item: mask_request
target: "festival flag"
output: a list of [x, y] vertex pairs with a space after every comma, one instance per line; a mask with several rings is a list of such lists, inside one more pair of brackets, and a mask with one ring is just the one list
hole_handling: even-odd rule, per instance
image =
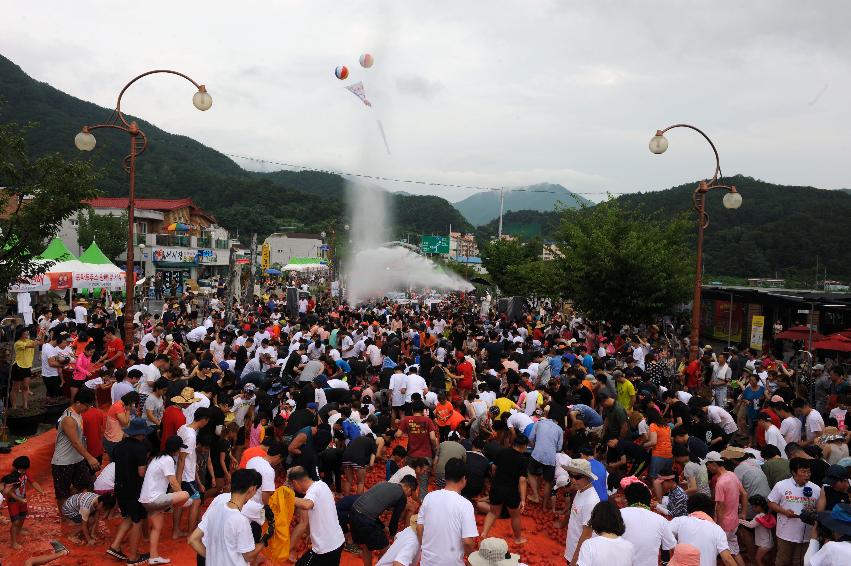
[[358, 82], [344, 87], [351, 92], [359, 98], [366, 106], [371, 107], [372, 105], [370, 101], [366, 97], [363, 84], [362, 82]]

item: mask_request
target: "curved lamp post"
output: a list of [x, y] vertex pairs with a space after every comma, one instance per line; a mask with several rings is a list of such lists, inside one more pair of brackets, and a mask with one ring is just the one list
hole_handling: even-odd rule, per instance
[[159, 69], [143, 73], [130, 80], [121, 90], [118, 96], [116, 107], [108, 122], [92, 126], [84, 126], [74, 139], [75, 146], [82, 151], [92, 151], [96, 145], [96, 140], [91, 131], [104, 128], [120, 130], [130, 135], [131, 139], [130, 154], [124, 158], [122, 166], [129, 176], [128, 211], [128, 236], [126, 256], [124, 327], [125, 347], [130, 350], [133, 346], [133, 327], [135, 274], [134, 269], [134, 219], [135, 197], [135, 165], [136, 157], [142, 154], [147, 148], [147, 137], [139, 128], [135, 121], [128, 122], [121, 110], [121, 100], [126, 90], [138, 80], [149, 75], [162, 73], [175, 75], [185, 79], [194, 85], [197, 89], [192, 98], [193, 105], [199, 110], [206, 111], [212, 106], [212, 99], [205, 86], [196, 82], [185, 74], [173, 70]]
[[693, 193], [692, 202], [698, 216], [698, 227], [697, 250], [690, 342], [690, 360], [696, 359], [699, 348], [699, 335], [700, 329], [703, 253], [703, 246], [704, 230], [709, 224], [709, 218], [705, 208], [705, 194], [714, 189], [724, 189], [726, 193], [723, 198], [723, 205], [729, 209], [738, 209], [742, 203], [742, 197], [735, 187], [722, 184], [723, 179], [718, 152], [713, 142], [703, 131], [691, 125], [685, 124], [675, 124], [656, 132], [649, 142], [649, 150], [655, 154], [663, 154], [669, 146], [667, 138], [663, 135], [668, 131], [677, 128], [688, 128], [700, 134], [710, 145], [714, 154], [716, 166], [714, 173], [711, 179], [701, 181]]

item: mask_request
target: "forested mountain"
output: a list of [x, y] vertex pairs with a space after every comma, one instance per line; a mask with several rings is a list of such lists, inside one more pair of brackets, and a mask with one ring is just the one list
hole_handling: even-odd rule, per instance
[[[313, 171], [260, 173], [246, 171], [225, 155], [190, 138], [168, 133], [139, 118], [128, 115], [128, 119], [136, 120], [148, 137], [149, 145], [144, 155], [137, 160], [137, 195], [141, 197], [192, 198], [194, 202], [215, 214], [221, 224], [245, 237], [255, 230], [260, 238], [284, 226], [292, 226], [303, 231], [319, 231], [340, 223], [345, 214], [345, 180], [338, 175]], [[91, 160], [102, 172], [101, 189], [106, 196], [127, 195], [127, 176], [119, 165], [129, 149], [128, 136], [110, 132], [97, 132], [97, 147], [93, 152], [81, 153], [74, 147], [73, 138], [82, 126], [102, 123], [109, 118], [111, 110], [73, 97], [26, 75], [22, 69], [0, 55], [0, 123], [14, 121], [20, 124], [34, 123], [25, 136], [33, 156], [57, 151], [66, 157]], [[449, 226], [467, 231], [472, 228], [447, 200], [438, 197], [390, 194], [388, 198], [395, 213], [394, 233], [445, 233]]]
[[[535, 210], [519, 210], [505, 213], [503, 217], [503, 233], [525, 238], [540, 237], [545, 240], [551, 238], [559, 226], [560, 222], [560, 214], [554, 210], [544, 212]], [[498, 235], [499, 218], [477, 228], [476, 235], [481, 241], [488, 241]]]
[[[561, 185], [548, 183], [542, 183], [534, 185], [505, 190], [503, 208], [504, 212], [526, 210], [543, 212], [554, 210], [558, 204], [565, 208], [577, 208], [584, 205], [591, 204], [588, 200], [571, 192]], [[498, 219], [500, 207], [500, 195], [498, 191], [483, 191], [453, 204], [471, 224], [478, 226], [485, 225], [494, 219]]]

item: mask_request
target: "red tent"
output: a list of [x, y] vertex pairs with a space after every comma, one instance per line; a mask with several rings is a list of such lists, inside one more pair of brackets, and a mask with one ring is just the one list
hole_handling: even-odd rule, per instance
[[787, 340], [801, 340], [805, 341], [809, 340], [811, 335], [813, 341], [823, 340], [827, 337], [815, 330], [810, 331], [809, 326], [801, 325], [788, 328], [788, 329], [779, 333], [775, 337], [776, 339]]
[[822, 340], [814, 342], [813, 348], [819, 350], [828, 350], [846, 352], [851, 352], [851, 338], [848, 337], [840, 333], [835, 333]]

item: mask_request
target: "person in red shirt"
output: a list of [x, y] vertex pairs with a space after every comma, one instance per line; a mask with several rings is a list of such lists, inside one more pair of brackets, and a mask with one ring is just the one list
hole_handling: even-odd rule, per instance
[[183, 397], [178, 396], [171, 398], [168, 406], [164, 411], [161, 423], [162, 431], [160, 443], [160, 450], [164, 450], [166, 442], [168, 438], [177, 434], [177, 430], [186, 423], [186, 421], [183, 409], [192, 403], [184, 402]]
[[104, 343], [106, 348], [106, 352], [103, 359], [103, 363], [114, 369], [126, 368], [125, 350], [123, 341], [115, 333], [115, 328], [111, 327], [107, 327], [104, 331]]
[[461, 358], [456, 367], [456, 372], [462, 377], [457, 384], [458, 394], [461, 400], [465, 400], [473, 387], [473, 377], [474, 369], [471, 363], [465, 358]]
[[86, 438], [86, 445], [88, 452], [101, 463], [104, 451], [103, 442], [103, 437], [106, 427], [106, 417], [102, 410], [95, 407], [82, 413], [82, 423], [83, 433]]
[[[434, 452], [438, 446], [437, 435], [437, 427], [432, 420], [424, 416], [425, 404], [420, 400], [412, 401], [412, 416], [406, 416], [401, 419], [395, 435], [398, 439], [405, 433], [408, 437], [408, 456], [412, 458], [425, 457], [431, 463]], [[418, 477], [419, 483], [419, 495], [421, 501], [428, 492], [429, 473], [425, 473]]]
[[445, 391], [438, 392], [438, 402], [434, 408], [435, 422], [438, 428], [439, 436], [441, 442], [446, 440], [450, 431], [449, 421], [454, 411], [454, 405], [448, 400]]

